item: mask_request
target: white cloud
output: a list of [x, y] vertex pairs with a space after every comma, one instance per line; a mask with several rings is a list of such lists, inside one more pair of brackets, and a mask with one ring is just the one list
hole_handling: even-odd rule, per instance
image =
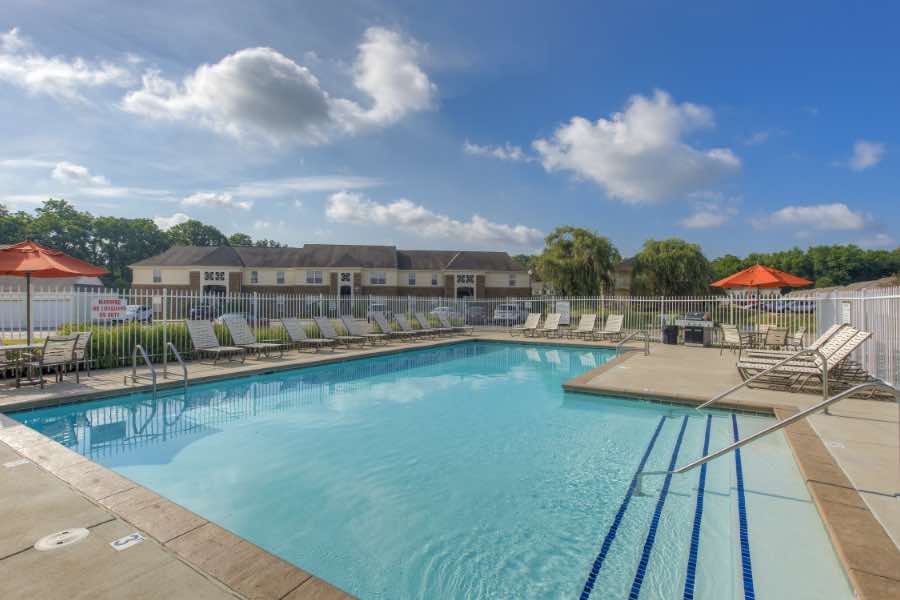
[[717, 178], [737, 172], [740, 168], [740, 159], [728, 148], [716, 148], [702, 151], [683, 142], [684, 134], [693, 130], [713, 127], [713, 115], [711, 109], [691, 103], [675, 104], [668, 93], [657, 90], [651, 99], [637, 94], [630, 98], [624, 111], [592, 122], [582, 117], [573, 117], [570, 122], [559, 127], [551, 139], [539, 139], [533, 142], [534, 149], [540, 154], [544, 168], [549, 172], [564, 170], [603, 186], [609, 195], [631, 204], [660, 201], [681, 196], [701, 188]]
[[191, 195], [183, 199], [182, 203], [186, 206], [197, 206], [217, 208], [249, 210], [253, 207], [253, 202], [236, 200], [230, 193], [221, 193], [199, 192]]
[[5, 159], [0, 161], [0, 167], [11, 169], [33, 169], [38, 168], [42, 169], [55, 167], [58, 163], [56, 161], [52, 161], [36, 159]]
[[693, 213], [680, 221], [681, 226], [690, 229], [707, 229], [718, 228], [730, 221], [738, 212], [736, 207], [727, 205], [720, 202], [709, 201], [707, 202], [694, 202]]
[[435, 88], [417, 62], [420, 48], [413, 42], [404, 40], [399, 34], [373, 26], [366, 31], [353, 71], [353, 80], [356, 87], [372, 99], [372, 106], [368, 110], [350, 99], [334, 98], [324, 89], [311, 71], [271, 48], [261, 47], [240, 50], [213, 64], [203, 64], [179, 84], [162, 77], [158, 71], [148, 71], [143, 77], [141, 89], [128, 93], [121, 104], [124, 110], [152, 119], [194, 122], [220, 133], [242, 140], [264, 140], [274, 144], [289, 142], [316, 144], [328, 142], [340, 132], [356, 132], [366, 127], [391, 125], [409, 112], [430, 109]]
[[864, 236], [857, 241], [858, 245], [867, 248], [889, 248], [896, 247], [897, 243], [895, 239], [889, 234], [882, 232], [874, 232]]
[[169, 217], [158, 216], [153, 218], [153, 222], [162, 230], [168, 230], [175, 226], [186, 222], [190, 220], [189, 216], [183, 213], [178, 212]]
[[87, 61], [82, 58], [49, 57], [35, 50], [29, 40], [23, 37], [16, 27], [0, 35], [0, 80], [21, 88], [32, 94], [44, 94], [66, 101], [85, 101], [80, 91], [85, 88], [95, 88], [112, 85], [121, 87], [129, 85], [133, 79], [127, 69], [109, 62], [95, 62]]
[[463, 149], [466, 154], [477, 156], [487, 156], [509, 161], [532, 161], [534, 158], [527, 156], [524, 152], [521, 147], [513, 145], [508, 142], [502, 146], [478, 145], [465, 140]]
[[414, 233], [420, 237], [459, 240], [478, 244], [527, 246], [539, 243], [545, 235], [538, 230], [520, 224], [514, 225], [495, 223], [475, 214], [469, 221], [463, 222], [432, 211], [407, 199], [401, 199], [385, 204], [375, 202], [360, 194], [343, 191], [330, 195], [326, 205], [326, 215], [331, 221], [364, 225], [377, 225], [391, 227]]
[[372, 178], [359, 176], [308, 176], [290, 178], [267, 180], [245, 183], [229, 188], [229, 192], [236, 196], [244, 198], [269, 198], [294, 193], [324, 192], [374, 187], [381, 184], [380, 180]]
[[881, 161], [885, 153], [885, 146], [881, 143], [859, 140], [853, 145], [853, 154], [847, 165], [854, 171], [861, 171], [875, 166]]
[[104, 177], [100, 175], [93, 175], [89, 172], [88, 167], [63, 161], [57, 163], [54, 167], [51, 173], [52, 178], [63, 183], [70, 184], [77, 184], [103, 186], [109, 185], [109, 181]]
[[842, 203], [822, 204], [798, 206], [788, 206], [774, 212], [764, 219], [754, 221], [754, 225], [759, 228], [771, 225], [789, 226], [812, 229], [820, 231], [861, 231], [867, 228], [872, 221], [871, 217], [861, 212], [851, 210], [846, 204]]

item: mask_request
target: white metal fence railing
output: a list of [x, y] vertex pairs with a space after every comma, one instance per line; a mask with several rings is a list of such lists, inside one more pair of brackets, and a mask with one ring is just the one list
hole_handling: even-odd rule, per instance
[[[171, 341], [185, 357], [193, 353], [183, 320], [190, 318], [220, 321], [223, 315], [231, 313], [243, 315], [261, 338], [286, 339], [278, 319], [295, 316], [308, 322], [307, 334], [314, 337], [320, 334], [311, 321], [314, 316], [370, 318], [373, 312], [382, 311], [389, 316], [419, 312], [447, 315], [454, 323], [483, 328], [506, 328], [520, 325], [529, 312], [564, 313], [563, 323], [575, 325], [582, 314], [598, 314], [602, 320], [611, 314], [624, 314], [626, 330], [648, 330], [654, 339], [661, 340], [662, 328], [689, 313], [699, 313], [715, 323], [733, 323], [741, 329], [754, 329], [762, 325], [785, 327], [793, 334], [804, 328], [807, 342], [834, 322], [847, 322], [873, 333], [873, 337], [854, 357], [873, 374], [890, 382], [900, 381], [900, 287], [894, 288], [785, 297], [753, 293], [731, 296], [654, 297], [626, 296], [499, 298], [484, 299], [401, 296], [351, 296], [243, 293], [212, 297], [178, 290], [53, 288], [37, 287], [32, 295], [32, 326], [36, 340], [53, 334], [89, 330], [93, 331], [92, 353], [99, 368], [129, 365], [134, 344], [142, 344], [152, 361], [164, 361], [166, 344]], [[26, 339], [25, 294], [21, 288], [0, 289], [0, 340], [8, 344]], [[228, 335], [220, 325], [219, 337]]]

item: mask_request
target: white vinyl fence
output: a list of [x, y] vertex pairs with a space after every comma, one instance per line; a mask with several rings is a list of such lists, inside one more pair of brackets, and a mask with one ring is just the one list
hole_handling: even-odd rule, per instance
[[[54, 334], [90, 330], [94, 333], [91, 350], [99, 367], [130, 365], [134, 344], [141, 344], [154, 361], [164, 361], [167, 342], [171, 342], [188, 358], [193, 353], [183, 320], [190, 318], [212, 320], [218, 324], [224, 314], [239, 314], [245, 317], [261, 338], [286, 339], [278, 319], [295, 316], [306, 321], [308, 336], [320, 335], [311, 318], [322, 315], [337, 320], [342, 314], [369, 320], [373, 312], [384, 312], [388, 316], [418, 312], [447, 315], [454, 324], [465, 324], [480, 328], [507, 328], [520, 325], [529, 312], [564, 314], [563, 323], [573, 328], [582, 314], [598, 314], [603, 321], [609, 314], [623, 314], [627, 331], [646, 330], [658, 341], [664, 326], [693, 312], [719, 324], [731, 323], [746, 331], [765, 325], [784, 327], [794, 334], [803, 328], [808, 342], [833, 323], [847, 322], [874, 334], [855, 357], [871, 374], [896, 384], [900, 378], [900, 288], [783, 297], [754, 293], [738, 296], [653, 297], [627, 296], [504, 298], [478, 299], [366, 296], [349, 296], [241, 293], [224, 296], [208, 296], [171, 290], [42, 288], [32, 294], [32, 326], [36, 340]], [[25, 295], [21, 289], [0, 289], [0, 340], [8, 344], [25, 340]], [[220, 341], [227, 342], [225, 329], [218, 325]], [[122, 313], [124, 306], [142, 307], [146, 309]]]

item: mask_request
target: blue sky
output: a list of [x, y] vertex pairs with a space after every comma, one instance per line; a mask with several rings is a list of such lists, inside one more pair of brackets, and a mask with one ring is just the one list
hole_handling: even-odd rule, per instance
[[626, 256], [648, 239], [676, 236], [700, 243], [709, 257], [824, 243], [855, 243], [869, 247], [896, 247], [900, 238], [900, 204], [897, 200], [900, 80], [896, 9], [888, 5], [835, 3], [561, 3], [281, 2], [30, 2], [6, 0], [0, 22], [0, 201], [12, 209], [33, 210], [46, 196], [63, 197], [93, 214], [152, 217], [165, 227], [191, 216], [231, 233], [239, 231], [296, 245], [310, 242], [387, 243], [406, 248], [476, 248], [528, 252], [541, 248], [541, 237], [560, 224], [584, 225], [610, 237]]

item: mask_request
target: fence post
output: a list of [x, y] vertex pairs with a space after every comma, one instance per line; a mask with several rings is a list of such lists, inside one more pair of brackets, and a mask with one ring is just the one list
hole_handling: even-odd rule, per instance
[[166, 377], [167, 373], [168, 335], [167, 304], [167, 289], [163, 287], [162, 294], [162, 308], [161, 312], [162, 316], [163, 340], [163, 376]]

